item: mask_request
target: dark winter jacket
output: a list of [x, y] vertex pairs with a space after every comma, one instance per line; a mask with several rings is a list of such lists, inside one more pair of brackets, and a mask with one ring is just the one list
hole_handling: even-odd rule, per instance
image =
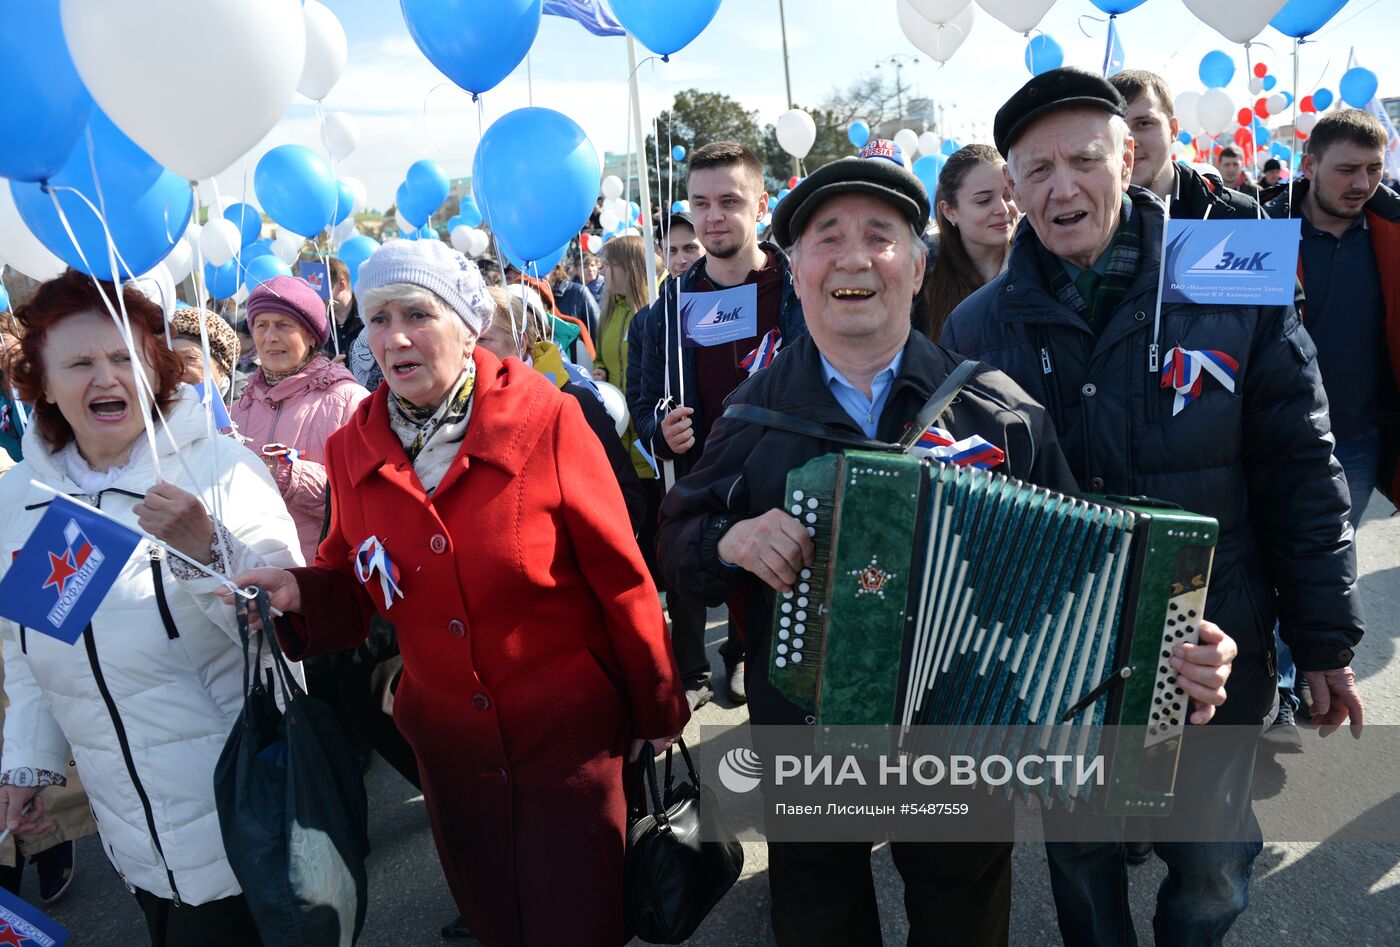
[[[667, 279], [662, 286], [660, 299], [645, 311], [648, 320], [643, 331], [646, 341], [642, 356], [638, 395], [632, 408], [633, 421], [639, 442], [658, 460], [675, 460], [677, 477], [694, 467], [705, 446], [704, 433], [713, 419], [701, 418], [695, 351], [679, 344], [678, 294], [691, 291], [697, 279], [706, 276], [706, 257], [701, 257], [679, 278]], [[774, 244], [764, 242], [760, 248], [775, 253], [784, 283], [779, 318], [779, 327], [784, 349], [807, 332], [801, 306], [793, 287], [788, 257]], [[670, 410], [683, 405], [696, 408], [691, 419], [697, 433], [696, 446], [678, 458], [672, 453], [661, 432], [661, 422]], [[665, 381], [669, 373], [671, 402], [667, 404]], [[640, 312], [634, 320], [633, 333], [644, 316]], [[629, 407], [635, 401], [629, 393]]]
[[1363, 631], [1345, 484], [1332, 453], [1326, 399], [1315, 363], [1315, 349], [1293, 308], [1164, 304], [1160, 333], [1162, 358], [1171, 347], [1222, 351], [1240, 363], [1234, 393], [1207, 377], [1199, 397], [1174, 416], [1174, 395], [1149, 368], [1164, 206], [1147, 190], [1132, 186], [1128, 192], [1143, 221], [1142, 268], [1106, 320], [1100, 337], [1047, 289], [1038, 237], [1030, 226], [1021, 228], [1013, 242], [1008, 270], [964, 301], [951, 315], [941, 340], [949, 348], [1003, 369], [1050, 411], [1075, 477], [1088, 492], [1154, 497], [1218, 519], [1221, 526], [1206, 615], [1236, 639], [1240, 650], [1217, 721], [1257, 724], [1271, 708], [1274, 690], [1273, 627], [1276, 617], [1301, 669], [1322, 670], [1346, 666]]
[[[1394, 377], [1400, 381], [1400, 194], [1382, 185], [1363, 208], [1378, 266], [1384, 307], [1384, 329], [1390, 363]], [[1392, 418], [1383, 427], [1385, 453], [1377, 486], [1393, 502], [1400, 502], [1400, 435], [1396, 419]], [[1303, 200], [1309, 185], [1305, 179], [1294, 183], [1291, 194], [1287, 185], [1279, 185], [1264, 193], [1266, 211], [1272, 218], [1302, 217]], [[1298, 272], [1301, 279], [1301, 259]], [[1306, 324], [1306, 310], [1302, 316]]]
[[1259, 205], [1252, 195], [1220, 185], [1210, 178], [1202, 175], [1186, 162], [1174, 162], [1176, 174], [1170, 215], [1175, 219], [1206, 219], [1209, 210], [1209, 219], [1253, 219], [1262, 216]]
[[[759, 724], [802, 724], [806, 715], [769, 685], [768, 660], [774, 592], [752, 573], [722, 564], [716, 549], [721, 536], [736, 522], [784, 505], [787, 474], [813, 458], [842, 449], [828, 441], [723, 418], [715, 423], [701, 462], [675, 485], [663, 503], [658, 555], [667, 587], [714, 607], [741, 590], [750, 659], [745, 668], [751, 720]], [[943, 417], [945, 427], [960, 439], [977, 433], [1002, 449], [1007, 458], [998, 471], [1064, 492], [1077, 491], [1046, 412], [1001, 372], [985, 367], [974, 375]], [[773, 364], [736, 389], [728, 402], [752, 404], [823, 424], [855, 437], [864, 435], [830, 393], [824, 380], [818, 350], [810, 336], [804, 335], [791, 346], [785, 346]], [[878, 437], [887, 441], [897, 440], [960, 360], [919, 333], [911, 331], [900, 367], [879, 420]]]

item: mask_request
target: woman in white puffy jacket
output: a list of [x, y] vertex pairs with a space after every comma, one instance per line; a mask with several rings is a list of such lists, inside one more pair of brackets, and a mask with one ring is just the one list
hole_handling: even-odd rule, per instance
[[[62, 783], [70, 755], [82, 773], [106, 852], [144, 912], [154, 945], [256, 945], [260, 941], [223, 847], [213, 793], [214, 766], [242, 707], [244, 657], [233, 611], [215, 595], [220, 583], [143, 543], [131, 556], [83, 634], [73, 645], [1, 619], [8, 702], [0, 774], [0, 820], [20, 835], [45, 828], [42, 787]], [[53, 498], [30, 480], [84, 500], [227, 576], [256, 565], [301, 565], [296, 529], [261, 459], [233, 440], [208, 431], [204, 411], [190, 388], [179, 384], [181, 364], [164, 342], [161, 310], [132, 289], [122, 294], [136, 342], [173, 438], [157, 424], [158, 469], [151, 456], [128, 350], [100, 294], [115, 303], [114, 289], [71, 270], [46, 284], [15, 315], [27, 331], [12, 381], [35, 410], [23, 444], [24, 461], [0, 480], [0, 575], [8, 567]], [[207, 510], [222, 510], [218, 529]]]

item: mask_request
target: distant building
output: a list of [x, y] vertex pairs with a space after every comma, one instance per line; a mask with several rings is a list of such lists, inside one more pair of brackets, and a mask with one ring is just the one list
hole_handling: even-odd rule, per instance
[[1386, 111], [1393, 125], [1400, 129], [1400, 97], [1388, 97], [1381, 100], [1382, 105]]

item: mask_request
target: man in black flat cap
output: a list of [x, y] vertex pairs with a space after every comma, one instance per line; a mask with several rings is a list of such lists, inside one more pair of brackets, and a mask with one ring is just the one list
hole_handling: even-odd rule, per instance
[[[877, 139], [856, 158], [841, 159], [812, 172], [779, 206], [772, 222], [774, 238], [790, 253], [794, 285], [803, 305], [808, 334], [783, 347], [773, 364], [737, 388], [710, 434], [699, 464], [673, 488], [663, 505], [659, 556], [668, 587], [715, 605], [742, 588], [748, 609], [750, 722], [756, 726], [811, 724], [806, 712], [785, 699], [768, 680], [768, 662], [774, 591], [791, 589], [814, 556], [808, 532], [784, 507], [788, 471], [863, 438], [895, 442], [962, 361], [910, 327], [910, 307], [924, 275], [925, 254], [921, 236], [929, 217], [929, 198], [894, 143]], [[984, 793], [974, 806], [992, 841], [950, 844], [892, 842], [893, 859], [904, 881], [911, 944], [1006, 944], [1009, 932], [1010, 878], [1009, 804]], [[768, 843], [773, 932], [779, 945], [863, 945], [881, 942], [868, 843]], [[977, 437], [992, 445], [987, 467], [1061, 491], [1076, 489], [1045, 411], [1002, 373], [980, 365], [936, 423], [959, 441]], [[1211, 628], [1203, 646], [1182, 649], [1192, 694], [1207, 704], [1197, 713], [1206, 720], [1219, 698], [1233, 644]], [[809, 434], [741, 421], [731, 413], [737, 404], [763, 407], [816, 428]]]
[[[1134, 154], [1121, 95], [1098, 75], [1064, 67], [1033, 78], [997, 112], [993, 132], [1017, 203], [1028, 219], [1014, 238], [1006, 270], [952, 312], [941, 338], [945, 346], [1003, 369], [1049, 411], [1074, 475], [1088, 493], [1151, 496], [1218, 519], [1221, 529], [1205, 613], [1240, 643], [1225, 703], [1213, 722], [1259, 729], [1275, 706], [1274, 618], [1310, 683], [1324, 725], [1362, 725], [1362, 706], [1351, 669], [1352, 649], [1363, 635], [1346, 489], [1336, 462], [1314, 345], [1292, 307], [1163, 304], [1156, 318], [1165, 208], [1151, 191], [1130, 185]], [[1245, 739], [1227, 760], [1192, 757], [1188, 740], [1176, 781], [1178, 796], [1219, 801], [1204, 825], [1172, 817], [1149, 819], [1156, 852], [1168, 865], [1153, 926], [1158, 944], [1217, 944], [1247, 903], [1249, 871], [1262, 846], [1249, 800], [1255, 744]], [[1072, 944], [1134, 943], [1122, 844], [1049, 844], [1052, 884], [1064, 940]], [[1190, 365], [1213, 364], [1191, 385]], [[1060, 815], [1047, 813], [1047, 835]]]

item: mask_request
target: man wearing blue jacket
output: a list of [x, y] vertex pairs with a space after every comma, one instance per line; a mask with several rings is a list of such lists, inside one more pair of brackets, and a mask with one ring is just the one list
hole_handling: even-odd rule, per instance
[[[1292, 307], [1165, 304], [1155, 319], [1165, 207], [1148, 189], [1130, 186], [1134, 156], [1122, 95], [1100, 76], [1066, 67], [1032, 78], [997, 113], [993, 133], [1018, 205], [1028, 217], [1013, 241], [1006, 270], [954, 310], [941, 337], [945, 347], [1002, 369], [1048, 409], [1079, 487], [1091, 493], [1151, 496], [1218, 519], [1221, 527], [1206, 614], [1237, 639], [1239, 652], [1216, 723], [1259, 726], [1270, 717], [1275, 700], [1274, 619], [1308, 677], [1323, 725], [1361, 724], [1362, 706], [1350, 663], [1363, 631], [1345, 485], [1336, 462], [1315, 349]], [[1177, 779], [1218, 798], [1220, 823], [1189, 837], [1233, 839], [1222, 842], [1155, 841], [1155, 853], [1169, 865], [1153, 923], [1158, 944], [1217, 944], [1247, 903], [1249, 871], [1262, 846], [1250, 803], [1253, 742], [1227, 765], [1196, 773], [1185, 756]], [[1068, 944], [1134, 943], [1122, 844], [1057, 844], [1048, 846], [1061, 931]], [[1234, 368], [1205, 378], [1197, 397], [1180, 399], [1162, 368], [1208, 353]], [[1168, 817], [1154, 821], [1154, 833], [1182, 835]]]

